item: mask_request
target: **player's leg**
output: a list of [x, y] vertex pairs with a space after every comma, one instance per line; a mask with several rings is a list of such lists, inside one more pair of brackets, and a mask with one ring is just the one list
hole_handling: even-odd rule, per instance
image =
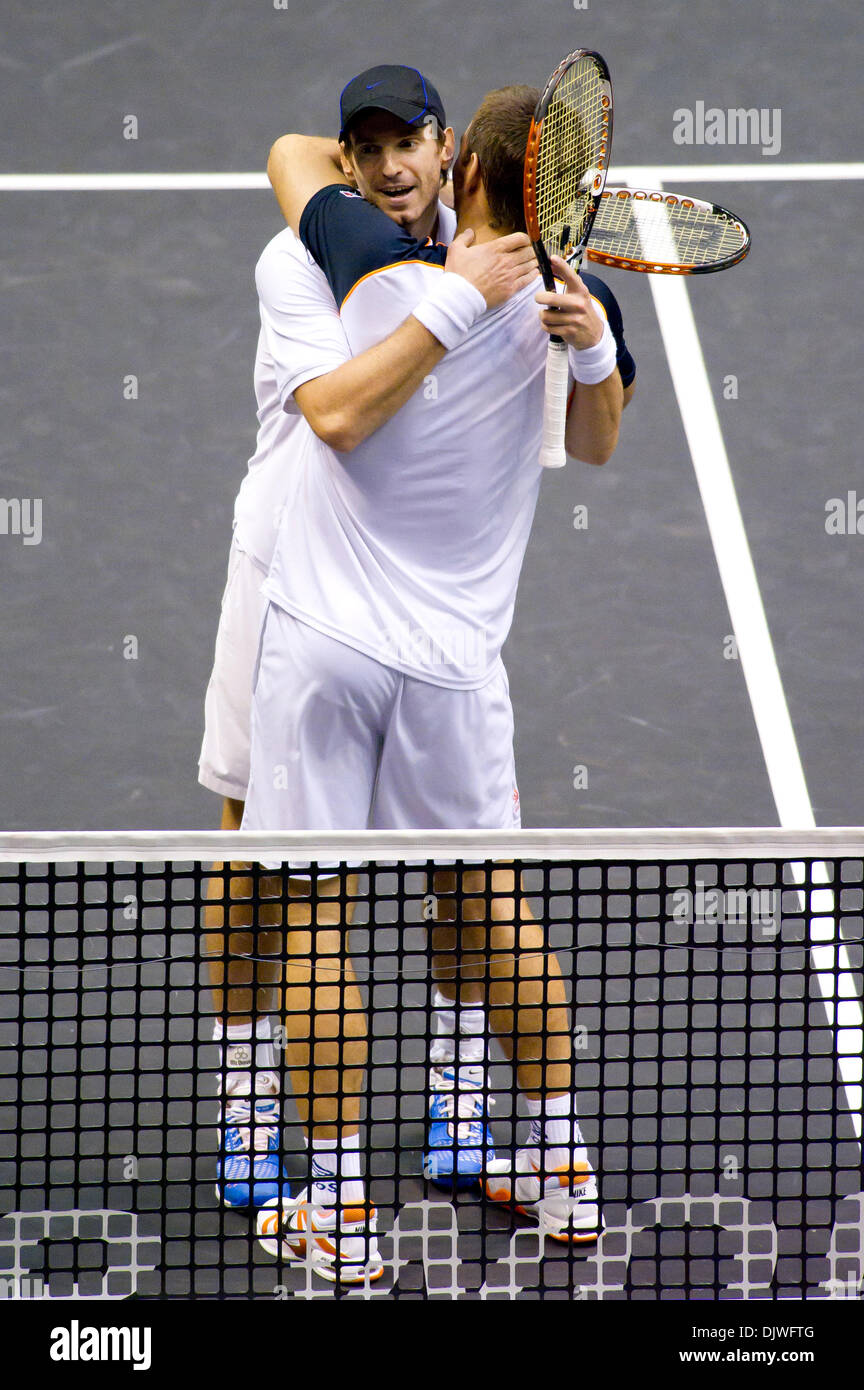
[[[232, 930], [230, 944], [226, 939], [225, 925], [235, 928], [252, 925], [252, 886], [249, 865], [214, 863], [207, 887], [207, 901], [204, 911], [205, 943], [215, 1016], [219, 1030], [227, 1023], [229, 1037], [245, 1037], [247, 1033], [235, 1030], [251, 1029], [254, 1020], [265, 1023], [267, 1029], [258, 1027], [258, 1037], [270, 1037], [270, 1014], [276, 1001], [272, 987], [278, 980], [278, 972], [254, 971], [247, 957], [253, 953], [253, 945], [264, 946], [263, 954], [279, 954], [278, 936], [272, 943], [255, 939], [251, 934]], [[244, 801], [224, 797], [220, 830], [231, 832], [241, 829]], [[257, 977], [257, 990], [252, 990], [253, 974]], [[275, 918], [272, 925], [280, 926], [279, 919]]]
[[492, 1103], [488, 1095], [487, 1072], [489, 1029], [485, 1008], [484, 959], [463, 951], [454, 906], [458, 880], [455, 870], [438, 870], [430, 878], [430, 943], [432, 950], [432, 986], [431, 1035], [429, 1050], [429, 1125], [424, 1167], [426, 1177], [446, 1189], [471, 1186], [481, 1178], [486, 1163], [494, 1158], [491, 1133], [483, 1119]]
[[367, 1057], [367, 1028], [364, 1006], [347, 948], [347, 903], [356, 892], [356, 878], [348, 876], [344, 889], [339, 879], [317, 879], [313, 904], [311, 883], [291, 879], [282, 1012], [285, 1062], [300, 1117], [308, 1133], [307, 1181], [293, 1202], [260, 1212], [258, 1228], [265, 1249], [276, 1254], [279, 1241], [287, 1259], [309, 1261], [322, 1277], [348, 1284], [378, 1279], [383, 1271], [376, 1240], [377, 1216], [367, 1201], [361, 1166], [360, 1123]]
[[[556, 1170], [570, 1167], [572, 1128], [564, 1119], [572, 1114], [571, 1034], [566, 991], [556, 956], [547, 950], [544, 930], [533, 918], [526, 900], [516, 901], [513, 870], [502, 869], [490, 873], [481, 869], [463, 870], [457, 889], [452, 871], [435, 871], [434, 900], [438, 922], [447, 921], [448, 927], [436, 926], [435, 932], [455, 932], [458, 918], [460, 974], [482, 984], [489, 1022], [506, 1057], [515, 1064], [518, 1084], [532, 1117], [538, 1117], [528, 1148], [548, 1173], [555, 1172], [554, 1187], [561, 1185]], [[470, 1114], [471, 1074], [463, 1067], [458, 1074], [457, 1113]], [[498, 1165], [493, 1152], [484, 1154], [484, 1175], [498, 1166], [507, 1173], [511, 1162]], [[556, 1213], [569, 1219], [571, 1202]], [[503, 1179], [494, 1189], [503, 1201]], [[523, 1151], [518, 1151], [518, 1164], [526, 1160]]]
[[554, 1239], [577, 1241], [595, 1240], [601, 1227], [595, 1179], [578, 1122], [573, 1085], [572, 1032], [565, 981], [542, 924], [534, 920], [517, 881], [516, 871], [502, 866], [491, 870], [468, 870], [463, 874], [461, 908], [463, 947], [473, 958], [486, 957], [488, 1013], [491, 1025], [505, 1054], [512, 1060], [531, 1120], [529, 1140], [511, 1156], [490, 1163], [485, 1185], [488, 1197], [511, 1205], [540, 1221]]
[[[294, 1261], [309, 1258], [322, 1277], [348, 1283], [378, 1278], [383, 1268], [375, 1239], [376, 1215], [365, 1199], [359, 1144], [360, 1092], [364, 1083], [366, 1023], [346, 944], [353, 886], [340, 891], [340, 879], [327, 876], [327, 865], [319, 865], [315, 884], [300, 877], [304, 865], [292, 864], [287, 913], [282, 1025], [287, 1067], [309, 1141], [310, 1181], [290, 1202], [273, 1203], [259, 1213], [258, 1228], [264, 1247]], [[357, 829], [367, 826], [383, 724], [392, 695], [395, 673], [270, 605], [265, 621], [253, 703], [251, 772], [243, 826], [244, 830]]]
[[[431, 928], [433, 996], [431, 1013], [433, 1034], [429, 1057], [432, 1067], [438, 1071], [456, 1066], [472, 1084], [481, 1085], [486, 1052], [485, 994], [481, 962], [477, 964], [461, 954], [458, 930], [454, 923], [444, 924], [436, 918], [436, 924]], [[432, 895], [456, 892], [456, 873], [442, 871], [433, 877]], [[436, 1088], [448, 1089], [445, 1084], [436, 1079]]]
[[[278, 1195], [286, 1181], [278, 1159], [280, 1107], [270, 1023], [279, 969], [244, 959], [251, 954], [278, 955], [282, 938], [259, 922], [254, 933], [238, 930], [253, 925], [251, 887], [247, 866], [216, 864], [209, 879], [204, 913], [205, 943], [214, 1009], [214, 1039], [220, 1047], [219, 1093], [222, 1097], [217, 1193], [227, 1205], [244, 1208], [258, 1205]], [[259, 590], [265, 575], [236, 542], [232, 544], [215, 648], [213, 667], [205, 699], [205, 727], [199, 763], [199, 781], [222, 797], [221, 829], [230, 832], [240, 828], [249, 773], [249, 727], [252, 682], [264, 602]], [[279, 911], [271, 906], [264, 915], [271, 928], [280, 926]]]
[[[375, 828], [417, 826], [456, 829], [515, 829], [520, 825], [513, 750], [513, 719], [506, 673], [500, 663], [492, 679], [480, 690], [456, 690], [406, 678], [386, 733], [373, 812]], [[485, 1121], [489, 1104], [486, 1065], [489, 1028], [483, 1008], [483, 961], [462, 953], [455, 912], [441, 908], [440, 897], [456, 893], [456, 871], [441, 868], [430, 885], [432, 901], [431, 928], [434, 980], [432, 1031], [429, 1053], [429, 1125], [423, 1171], [442, 1187], [467, 1186], [481, 1180], [486, 1164], [494, 1158], [491, 1131]]]
[[[238, 1208], [258, 1207], [288, 1191], [288, 1180], [281, 1162], [281, 1091], [270, 1025], [271, 1012], [278, 1006], [283, 910], [280, 885], [254, 878], [250, 864], [215, 865], [206, 909], [216, 930], [205, 933], [217, 1012], [213, 1034], [221, 1049], [219, 1092], [222, 1097], [220, 1156], [218, 1162], [217, 1194], [227, 1206]], [[224, 901], [217, 903], [211, 893], [214, 880]]]

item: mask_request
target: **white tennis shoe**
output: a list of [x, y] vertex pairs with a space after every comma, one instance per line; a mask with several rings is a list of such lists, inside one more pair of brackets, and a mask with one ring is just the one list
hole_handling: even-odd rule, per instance
[[270, 1201], [258, 1211], [257, 1232], [261, 1247], [274, 1256], [281, 1252], [282, 1258], [293, 1263], [309, 1264], [323, 1279], [344, 1284], [361, 1285], [378, 1280], [383, 1275], [383, 1262], [377, 1246], [377, 1210], [364, 1202], [345, 1207], [320, 1207], [309, 1202], [308, 1189], [304, 1189], [296, 1198]]
[[487, 1169], [485, 1188], [488, 1199], [509, 1206], [530, 1219], [537, 1221], [544, 1233], [554, 1240], [572, 1243], [595, 1242], [603, 1229], [603, 1220], [599, 1205], [596, 1176], [588, 1162], [575, 1162], [553, 1170], [543, 1178], [540, 1148], [518, 1148], [514, 1159], [496, 1159]]

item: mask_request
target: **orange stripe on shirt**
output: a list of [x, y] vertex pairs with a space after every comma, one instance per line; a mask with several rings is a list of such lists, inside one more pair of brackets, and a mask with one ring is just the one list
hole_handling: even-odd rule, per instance
[[394, 262], [367, 273], [354, 283], [343, 299], [342, 306], [347, 302], [347, 300], [362, 283], [372, 277], [394, 268], [405, 265], [416, 264], [423, 265], [435, 269], [444, 270], [444, 266], [438, 266], [431, 262], [420, 259], [412, 259]]

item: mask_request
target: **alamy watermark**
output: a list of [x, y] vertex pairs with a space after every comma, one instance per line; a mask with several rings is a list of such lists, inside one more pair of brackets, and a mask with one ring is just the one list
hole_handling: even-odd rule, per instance
[[0, 1277], [0, 1300], [24, 1300], [43, 1299], [51, 1296], [46, 1289], [43, 1277], [39, 1275], [9, 1275]]
[[131, 1362], [134, 1371], [150, 1369], [152, 1361], [152, 1331], [149, 1327], [109, 1326], [82, 1326], [78, 1319], [73, 1319], [68, 1326], [61, 1325], [51, 1329], [49, 1355], [53, 1361], [116, 1361]]
[[781, 108], [726, 108], [706, 107], [705, 101], [696, 101], [695, 108], [678, 108], [673, 113], [673, 141], [679, 145], [744, 145], [759, 146], [763, 156], [776, 156], [781, 151]]
[[488, 638], [483, 630], [460, 627], [439, 630], [434, 635], [403, 620], [382, 632], [381, 637], [385, 660], [413, 666], [455, 666], [482, 674], [489, 665]]
[[826, 1292], [829, 1298], [836, 1299], [846, 1299], [861, 1300], [864, 1289], [864, 1282], [857, 1272], [850, 1271], [843, 1280], [835, 1276], [824, 1281], [821, 1286]]
[[825, 504], [825, 530], [828, 535], [864, 535], [864, 495], [860, 496], [853, 490], [848, 490], [845, 498], [837, 497], [829, 498]]
[[690, 925], [750, 925], [766, 938], [775, 938], [781, 926], [781, 891], [775, 888], [719, 888], [707, 886], [698, 880], [694, 889], [683, 888], [672, 891], [672, 921]]
[[21, 537], [23, 545], [37, 545], [41, 543], [42, 535], [42, 498], [4, 498], [0, 497], [0, 535], [13, 535]]

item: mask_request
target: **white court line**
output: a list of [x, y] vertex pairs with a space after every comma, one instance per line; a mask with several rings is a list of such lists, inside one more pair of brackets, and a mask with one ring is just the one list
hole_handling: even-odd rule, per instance
[[[270, 190], [269, 182], [265, 172], [155, 172], [151, 173], [31, 173], [0, 174], [0, 191], [75, 191]], [[667, 182], [674, 186], [680, 182], [725, 182], [858, 180], [864, 178], [864, 163], [808, 163], [776, 164], [767, 159], [760, 163], [613, 167], [609, 173], [609, 186], [628, 184], [638, 186]]]
[[[765, 762], [781, 826], [805, 828], [816, 824], [763, 604], [684, 277], [650, 275], [649, 282], [735, 636]], [[838, 940], [834, 917], [837, 904], [826, 863], [817, 860], [812, 867], [813, 890], [808, 903], [806, 890], [801, 895], [804, 912], [820, 912], [808, 921], [812, 957], [830, 1026], [834, 1029], [839, 1071], [855, 1133], [862, 1139], [862, 1048], [864, 1044], [864, 1021], [845, 944]], [[794, 861], [790, 867], [796, 884], [805, 884], [805, 864]], [[660, 188], [663, 170], [650, 170], [645, 182]]]
[[658, 166], [614, 166], [609, 170], [608, 181], [611, 186], [619, 182], [637, 186], [654, 186], [652, 180], [669, 183], [674, 189], [677, 180], [701, 182], [820, 181], [864, 179], [864, 163], [808, 163], [776, 164], [767, 159], [762, 163], [680, 165]]
[[210, 173], [121, 173], [5, 174], [0, 176], [0, 191], [46, 191], [50, 192], [89, 191], [119, 191], [270, 190], [270, 184], [265, 172], [251, 173], [236, 172]]

